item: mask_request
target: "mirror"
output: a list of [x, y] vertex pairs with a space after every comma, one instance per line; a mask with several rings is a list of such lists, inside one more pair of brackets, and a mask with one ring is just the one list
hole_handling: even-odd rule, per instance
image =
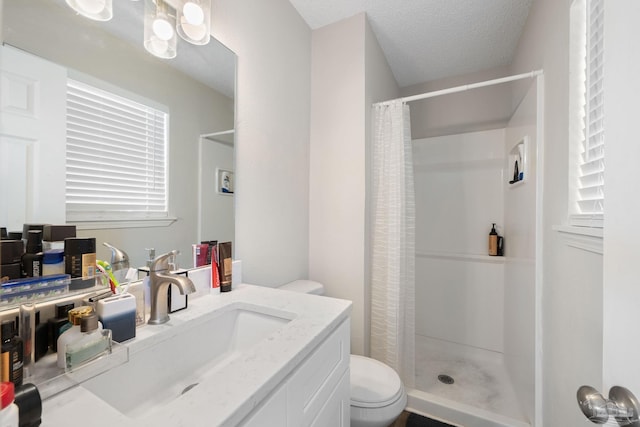
[[[177, 59], [161, 60], [148, 53], [142, 45], [144, 1], [113, 1], [114, 19], [107, 22], [92, 21], [75, 14], [62, 0], [4, 0], [1, 29], [4, 43], [61, 66], [69, 72], [140, 96], [167, 107], [169, 111], [168, 196], [169, 215], [174, 220], [162, 226], [152, 223], [124, 221], [118, 226], [95, 223], [78, 226], [78, 236], [96, 237], [98, 244], [98, 258], [109, 260], [110, 252], [101, 242], [107, 242], [126, 251], [130, 255], [132, 267], [144, 266], [147, 258], [146, 248], [154, 248], [157, 255], [177, 248], [181, 253], [179, 259], [180, 267], [192, 266], [191, 245], [202, 240], [233, 240], [233, 231], [225, 236], [208, 235], [216, 230], [233, 230], [233, 215], [227, 208], [234, 198], [227, 195], [217, 195], [216, 199], [225, 206], [225, 215], [216, 215], [216, 204], [207, 203], [207, 213], [200, 212], [200, 194], [206, 192], [215, 195], [215, 183], [200, 182], [200, 164], [201, 136], [234, 130], [235, 54], [213, 38], [207, 46], [194, 46], [179, 39]], [[21, 222], [40, 223], [60, 223], [47, 217], [47, 212], [32, 203], [27, 209], [3, 201], [0, 211], [0, 218], [20, 218]], [[227, 146], [231, 161], [225, 158], [225, 165], [216, 166], [215, 162], [201, 163], [206, 172], [212, 172], [208, 168], [229, 170], [233, 172], [233, 137]], [[57, 178], [64, 175], [64, 165], [57, 162], [45, 166], [47, 173], [55, 173]], [[27, 167], [43, 171], [43, 166], [29, 160], [29, 155], [25, 155]], [[204, 227], [206, 221], [216, 222], [214, 228]], [[64, 206], [64, 201], [58, 197], [52, 202]]]

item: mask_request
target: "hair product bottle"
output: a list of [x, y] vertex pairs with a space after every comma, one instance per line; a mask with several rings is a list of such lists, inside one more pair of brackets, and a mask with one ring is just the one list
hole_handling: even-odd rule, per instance
[[28, 230], [28, 235], [25, 254], [22, 257], [22, 261], [23, 277], [35, 277], [42, 276], [43, 261], [42, 242], [42, 231], [38, 230]]
[[16, 334], [15, 323], [11, 320], [4, 320], [1, 325], [0, 332], [2, 344], [1, 347], [0, 361], [2, 364], [2, 382], [10, 381], [16, 386], [22, 385], [23, 379], [23, 342]]
[[95, 285], [96, 263], [96, 238], [83, 238], [77, 237], [75, 238], [65, 238], [64, 243], [65, 273], [71, 275], [72, 280], [68, 290], [77, 290], [91, 287]]
[[495, 228], [495, 223], [492, 223], [492, 228], [489, 234], [489, 247], [488, 254], [491, 256], [497, 256], [498, 254], [498, 234]]

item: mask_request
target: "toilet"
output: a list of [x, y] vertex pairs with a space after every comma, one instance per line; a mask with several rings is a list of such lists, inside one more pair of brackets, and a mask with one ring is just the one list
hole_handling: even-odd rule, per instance
[[[350, 355], [351, 427], [388, 427], [402, 412], [406, 406], [407, 402], [406, 392], [399, 376], [393, 369], [383, 363], [371, 358], [355, 355]], [[318, 295], [324, 295], [324, 288], [322, 284], [308, 280], [298, 280], [281, 286], [278, 289]]]

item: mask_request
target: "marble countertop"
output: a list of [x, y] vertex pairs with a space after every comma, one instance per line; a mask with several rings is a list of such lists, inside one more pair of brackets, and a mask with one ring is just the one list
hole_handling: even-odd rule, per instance
[[234, 426], [242, 420], [265, 398], [341, 323], [350, 315], [351, 302], [343, 300], [298, 293], [251, 285], [242, 284], [234, 287], [233, 292], [207, 295], [190, 301], [188, 309], [172, 314], [169, 322], [163, 325], [146, 325], [138, 329], [136, 338], [125, 343], [129, 349], [129, 359], [134, 358], [138, 352], [147, 349], [179, 332], [178, 326], [217, 310], [223, 310], [231, 305], [248, 304], [259, 306], [267, 310], [292, 313], [294, 318], [267, 339], [262, 340], [220, 370], [213, 373], [194, 390], [155, 410], [151, 414], [140, 419], [129, 418], [80, 385], [52, 397], [44, 402], [42, 421], [43, 426], [151, 426]]

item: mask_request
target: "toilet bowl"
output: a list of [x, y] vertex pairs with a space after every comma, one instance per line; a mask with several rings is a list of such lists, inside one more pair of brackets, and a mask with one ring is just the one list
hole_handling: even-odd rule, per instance
[[[387, 427], [398, 417], [406, 406], [407, 396], [399, 375], [391, 368], [383, 363], [371, 358], [351, 354], [350, 359], [351, 415], [351, 427]], [[308, 280], [298, 280], [281, 286], [278, 289], [320, 295], [324, 295], [324, 287], [320, 283]]]

